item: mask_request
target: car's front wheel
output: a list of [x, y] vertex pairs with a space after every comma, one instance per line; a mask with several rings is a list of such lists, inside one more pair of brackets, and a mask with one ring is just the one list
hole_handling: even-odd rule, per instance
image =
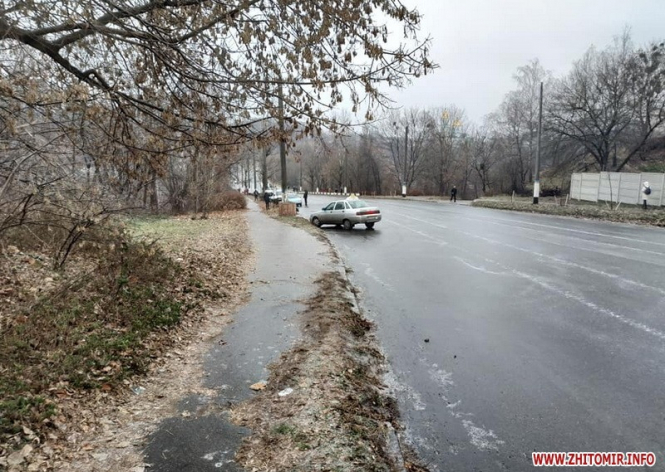
[[343, 228], [346, 230], [350, 230], [352, 229], [354, 225], [352, 224], [350, 220], [346, 219], [343, 222]]
[[368, 222], [370, 223], [365, 223], [366, 228], [369, 229], [373, 229], [375, 223], [373, 222]]
[[316, 217], [313, 217], [311, 221], [315, 226], [320, 227], [321, 225], [321, 224], [320, 220]]

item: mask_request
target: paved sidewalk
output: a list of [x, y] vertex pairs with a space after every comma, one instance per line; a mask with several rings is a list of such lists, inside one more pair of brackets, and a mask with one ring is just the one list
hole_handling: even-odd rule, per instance
[[150, 470], [154, 472], [177, 472], [236, 471], [243, 470], [232, 461], [242, 439], [249, 431], [230, 424], [225, 412], [232, 405], [253, 396], [249, 386], [268, 377], [266, 366], [292, 345], [299, 336], [299, 313], [304, 307], [301, 302], [312, 296], [315, 290], [314, 281], [324, 273], [335, 269], [327, 246], [305, 231], [280, 222], [264, 214], [254, 202], [250, 202], [247, 214], [256, 260], [255, 270], [249, 275], [251, 300], [237, 312], [220, 337], [212, 342], [204, 360], [205, 376], [204, 386], [219, 392], [216, 397], [192, 397], [181, 399], [178, 416], [164, 420], [157, 431], [152, 435], [145, 450], [145, 462], [152, 465]]

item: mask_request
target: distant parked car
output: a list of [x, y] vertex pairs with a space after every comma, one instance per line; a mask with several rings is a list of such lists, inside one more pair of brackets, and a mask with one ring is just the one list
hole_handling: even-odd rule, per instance
[[365, 202], [356, 198], [347, 198], [349, 199], [335, 201], [330, 203], [320, 211], [310, 214], [310, 222], [319, 227], [326, 224], [335, 225], [342, 225], [345, 229], [350, 230], [357, 224], [365, 224], [367, 229], [372, 229], [376, 223], [381, 220], [381, 214], [379, 208], [374, 206], [369, 205]]
[[286, 197], [286, 201], [290, 203], [295, 203], [297, 208], [298, 207], [302, 207], [302, 200], [301, 196], [295, 193], [288, 193]]
[[273, 203], [278, 203], [282, 201], [282, 191], [280, 190], [270, 190], [269, 192], [271, 193], [270, 197], [270, 201]]

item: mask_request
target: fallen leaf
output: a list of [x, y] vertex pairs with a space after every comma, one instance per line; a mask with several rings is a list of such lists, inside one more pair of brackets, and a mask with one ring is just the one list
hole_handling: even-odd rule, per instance
[[8, 456], [7, 460], [7, 464], [10, 466], [17, 466], [23, 463], [24, 461], [24, 457], [21, 452], [22, 451], [16, 451]]
[[249, 388], [255, 391], [261, 391], [266, 389], [267, 383], [266, 381], [261, 381], [251, 385], [250, 386]]

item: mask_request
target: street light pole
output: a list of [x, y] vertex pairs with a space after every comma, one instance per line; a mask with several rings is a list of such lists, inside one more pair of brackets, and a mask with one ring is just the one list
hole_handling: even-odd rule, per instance
[[540, 84], [539, 111], [538, 133], [537, 136], [537, 148], [535, 164], [534, 190], [533, 197], [533, 204], [539, 204], [539, 193], [540, 189], [539, 174], [541, 146], [542, 119], [543, 97], [543, 81]]
[[405, 130], [405, 141], [404, 145], [405, 149], [405, 156], [403, 173], [402, 192], [402, 196], [406, 198], [407, 188], [407, 176], [408, 154], [408, 142], [409, 126], [407, 123]]

